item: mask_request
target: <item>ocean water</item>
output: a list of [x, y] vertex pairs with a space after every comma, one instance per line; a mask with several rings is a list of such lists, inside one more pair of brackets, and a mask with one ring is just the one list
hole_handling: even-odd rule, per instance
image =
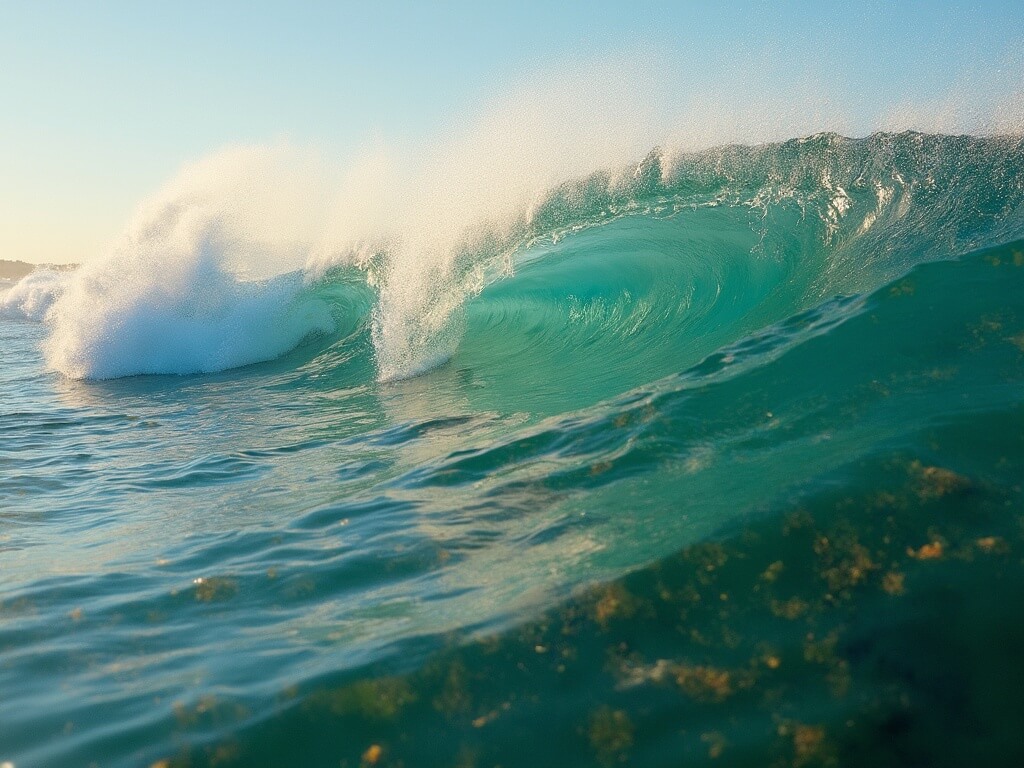
[[0, 762], [28, 766], [206, 766], [1021, 765], [1024, 662], [1024, 149], [1020, 138], [898, 134], [848, 139], [833, 134], [670, 156], [657, 149], [636, 164], [562, 182], [506, 223], [412, 250], [392, 238], [290, 271], [246, 276], [222, 256], [239, 243], [179, 201], [152, 214], [105, 264], [66, 274], [38, 272], [0, 294]]

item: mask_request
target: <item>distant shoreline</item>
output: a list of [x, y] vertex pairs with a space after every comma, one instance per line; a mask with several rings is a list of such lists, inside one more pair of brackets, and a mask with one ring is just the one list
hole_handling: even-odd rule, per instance
[[56, 271], [69, 271], [77, 268], [79, 264], [34, 264], [21, 261], [0, 259], [0, 279], [13, 280], [19, 280], [36, 270], [46, 269]]

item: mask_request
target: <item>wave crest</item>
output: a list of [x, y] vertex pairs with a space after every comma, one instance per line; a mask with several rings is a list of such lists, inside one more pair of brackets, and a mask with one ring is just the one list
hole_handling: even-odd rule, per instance
[[[71, 377], [102, 378], [148, 373], [192, 373], [222, 370], [278, 357], [312, 334], [334, 334], [342, 314], [364, 312], [381, 381], [416, 376], [453, 356], [467, 333], [478, 347], [484, 339], [505, 348], [485, 299], [482, 310], [466, 311], [476, 296], [540, 259], [560, 257], [566, 243], [583, 232], [628, 218], [642, 223], [629, 235], [640, 245], [655, 242], [660, 255], [651, 264], [601, 261], [566, 272], [573, 284], [553, 287], [579, 305], [567, 314], [552, 304], [546, 311], [559, 322], [585, 323], [592, 306], [578, 302], [603, 269], [629, 285], [631, 269], [644, 288], [641, 303], [607, 294], [599, 331], [615, 337], [607, 323], [629, 324], [631, 354], [647, 359], [664, 339], [688, 333], [684, 347], [708, 353], [698, 333], [719, 344], [723, 327], [746, 333], [836, 295], [871, 290], [925, 260], [944, 258], [1024, 236], [1021, 138], [929, 135], [909, 132], [850, 139], [831, 133], [760, 146], [737, 145], [687, 153], [655, 148], [643, 160], [557, 181], [559, 174], [518, 179], [504, 198], [496, 192], [474, 209], [472, 191], [502, 179], [492, 170], [479, 177], [442, 173], [416, 197], [392, 200], [394, 216], [371, 216], [348, 244], [295, 222], [314, 219], [300, 194], [284, 201], [303, 215], [289, 218], [290, 234], [262, 225], [254, 210], [280, 211], [277, 197], [252, 208], [246, 192], [268, 160], [252, 150], [213, 163], [214, 187], [205, 180], [211, 168], [199, 168], [146, 207], [107, 261], [81, 269], [67, 283], [40, 277], [4, 298], [52, 325], [46, 351], [51, 367]], [[360, 271], [372, 294], [369, 310], [319, 286], [337, 279], [338, 262]], [[722, 297], [706, 309], [680, 307], [693, 291]], [[590, 336], [570, 328], [549, 355], [559, 359], [570, 344]], [[673, 220], [676, 230], [643, 231], [643, 220]], [[621, 259], [642, 258], [619, 234]], [[376, 198], [364, 176], [350, 189]], [[373, 183], [395, 190], [386, 172]], [[499, 315], [517, 298], [505, 295]]]

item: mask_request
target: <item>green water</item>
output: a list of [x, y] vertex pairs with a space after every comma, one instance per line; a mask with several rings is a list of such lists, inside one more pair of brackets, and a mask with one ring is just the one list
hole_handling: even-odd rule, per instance
[[[1024, 567], [1024, 191], [1020, 140], [902, 134], [854, 140], [823, 136], [755, 148], [725, 148], [668, 162], [653, 152], [624, 188], [596, 176], [554, 191], [532, 219], [505, 235], [472, 242], [438, 290], [460, 291], [444, 323], [402, 352], [401, 360], [444, 360], [418, 377], [383, 381], [379, 291], [354, 267], [231, 290], [229, 296], [282, 298], [271, 314], [285, 323], [314, 322], [302, 344], [270, 361], [206, 374], [71, 380], [52, 371], [42, 351], [52, 326], [27, 319], [24, 286], [8, 289], [0, 322], [0, 758], [19, 766], [582, 766], [711, 764], [772, 766], [1020, 764]], [[163, 332], [143, 303], [119, 314], [90, 316], [94, 374], [130, 370], [138, 334]], [[173, 343], [145, 359], [177, 374], [202, 343], [204, 361], [234, 342], [210, 330], [172, 360]], [[186, 310], [192, 331], [205, 310], [197, 299]], [[461, 277], [475, 270], [485, 278], [467, 292]]]

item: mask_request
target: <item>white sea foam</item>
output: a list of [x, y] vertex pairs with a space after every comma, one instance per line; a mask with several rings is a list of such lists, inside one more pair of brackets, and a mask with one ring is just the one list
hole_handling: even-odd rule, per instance
[[63, 292], [70, 278], [70, 273], [45, 269], [36, 269], [9, 288], [0, 298], [0, 315], [36, 321], [42, 321], [52, 305]]
[[[248, 148], [224, 152], [186, 169], [154, 199], [145, 203], [120, 242], [106, 259], [83, 267], [70, 279], [45, 316], [52, 329], [45, 351], [52, 368], [74, 378], [106, 378], [149, 373], [190, 373], [215, 371], [271, 359], [291, 349], [310, 333], [331, 331], [333, 323], [328, 307], [304, 293], [302, 274], [294, 270], [309, 250], [298, 239], [287, 237], [301, 232], [306, 189], [300, 184], [289, 190], [286, 183], [295, 173], [283, 160], [294, 156], [289, 150]], [[280, 204], [290, 206], [293, 217], [282, 217]]]

